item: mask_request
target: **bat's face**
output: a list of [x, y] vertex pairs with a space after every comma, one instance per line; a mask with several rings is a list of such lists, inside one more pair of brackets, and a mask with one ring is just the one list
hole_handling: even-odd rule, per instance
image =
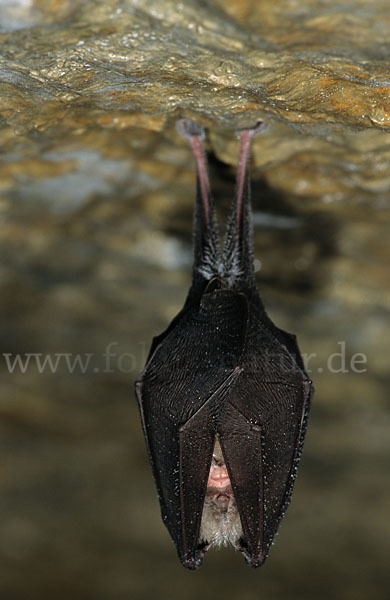
[[239, 548], [239, 541], [242, 535], [242, 526], [229, 475], [218, 439], [215, 444], [209, 473], [201, 523], [199, 540], [201, 544], [206, 544], [207, 548], [214, 546], [226, 546], [230, 544], [237, 549]]

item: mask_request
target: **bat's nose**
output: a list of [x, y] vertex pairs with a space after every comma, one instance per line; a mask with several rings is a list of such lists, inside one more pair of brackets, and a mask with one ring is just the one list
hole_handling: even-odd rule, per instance
[[212, 465], [210, 469], [208, 481], [207, 486], [212, 487], [219, 489], [223, 489], [230, 485], [230, 481], [226, 466], [225, 465], [221, 466], [216, 465]]

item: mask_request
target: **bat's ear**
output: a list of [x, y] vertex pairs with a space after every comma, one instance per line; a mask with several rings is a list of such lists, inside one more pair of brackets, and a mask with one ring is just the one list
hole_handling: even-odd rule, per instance
[[177, 122], [176, 127], [179, 134], [187, 140], [191, 148], [196, 162], [197, 180], [197, 186], [194, 225], [194, 258], [193, 277], [196, 281], [200, 277], [208, 280], [217, 275], [220, 269], [220, 253], [217, 226], [212, 198], [211, 194], [203, 145], [203, 141], [205, 137], [203, 128], [189, 119], [182, 119]]
[[264, 131], [269, 126], [264, 122], [260, 121], [256, 126], [250, 129], [243, 129], [239, 131], [240, 147], [237, 175], [236, 192], [227, 229], [223, 256], [224, 276], [232, 287], [252, 289], [255, 285], [254, 280], [253, 257], [253, 232], [250, 191], [249, 166], [251, 144], [254, 136]]

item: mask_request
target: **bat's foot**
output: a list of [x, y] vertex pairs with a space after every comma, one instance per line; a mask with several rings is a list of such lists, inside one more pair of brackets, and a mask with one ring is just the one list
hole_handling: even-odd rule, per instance
[[239, 137], [246, 136], [252, 138], [256, 135], [262, 133], [268, 129], [268, 123], [264, 121], [258, 121], [257, 124], [252, 127], [248, 128], [243, 128], [238, 130], [237, 133]]
[[[203, 140], [205, 136], [204, 128], [200, 125], [189, 119], [184, 118], [177, 121], [176, 124], [176, 129], [179, 134], [184, 138], [189, 141], [194, 137], [199, 137]], [[240, 137], [242, 134], [250, 136], [251, 138], [260, 133], [263, 133], [268, 127], [268, 123], [264, 121], [259, 121], [252, 127], [239, 129], [237, 132]]]
[[181, 119], [176, 122], [176, 129], [179, 134], [189, 142], [194, 137], [199, 137], [203, 140], [205, 136], [203, 127], [189, 119]]

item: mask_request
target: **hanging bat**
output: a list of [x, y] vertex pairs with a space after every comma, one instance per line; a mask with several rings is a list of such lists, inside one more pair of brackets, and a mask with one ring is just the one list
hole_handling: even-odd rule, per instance
[[202, 144], [204, 131], [190, 120], [178, 121], [178, 130], [190, 143], [197, 166], [197, 188], [194, 225], [194, 261], [191, 286], [184, 307], [164, 332], [154, 339], [145, 368], [135, 386], [147, 445], [161, 506], [162, 517], [176, 546], [182, 564], [189, 569], [197, 569], [201, 564], [205, 553], [210, 547], [230, 544], [241, 552], [252, 567], [259, 567], [265, 560], [281, 519], [289, 503], [303, 444], [313, 387], [306, 374], [295, 336], [277, 328], [267, 316], [255, 284], [253, 261], [253, 242], [248, 165], [252, 138], [263, 126], [241, 130], [236, 194], [221, 251]]

